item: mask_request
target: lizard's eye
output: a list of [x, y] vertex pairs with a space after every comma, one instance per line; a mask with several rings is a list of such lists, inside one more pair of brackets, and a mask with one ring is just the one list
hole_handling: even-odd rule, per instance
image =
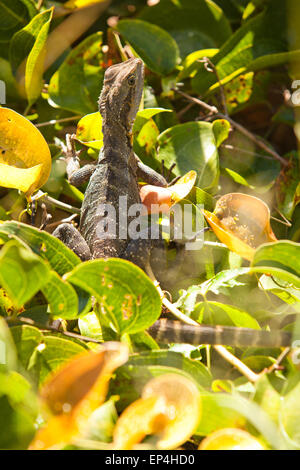
[[135, 83], [135, 77], [134, 75], [130, 75], [127, 80], [127, 81], [129, 85], [129, 86], [133, 86]]

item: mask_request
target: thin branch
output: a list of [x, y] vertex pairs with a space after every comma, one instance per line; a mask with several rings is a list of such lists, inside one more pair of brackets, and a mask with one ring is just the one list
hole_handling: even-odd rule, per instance
[[289, 227], [293, 226], [292, 225], [284, 215], [284, 214], [281, 213], [278, 208], [275, 207], [276, 213], [277, 211], [280, 216], [281, 216], [284, 221], [277, 220], [274, 216], [273, 219], [276, 220], [281, 223]]
[[254, 142], [258, 146], [268, 153], [275, 159], [279, 161], [283, 166], [287, 166], [288, 162], [283, 158], [275, 151], [269, 147], [258, 137], [249, 131], [243, 126], [224, 114], [219, 112], [215, 106], [211, 106], [199, 99], [191, 96], [177, 89], [172, 89], [176, 92], [187, 99], [197, 104], [208, 111], [213, 115], [213, 118], [219, 118], [228, 120], [233, 127]]
[[199, 62], [203, 62], [205, 67], [207, 71], [212, 72], [214, 73], [216, 77], [219, 84], [219, 87], [221, 99], [225, 115], [228, 116], [228, 112], [224, 88], [222, 84], [216, 67], [213, 63], [208, 57], [204, 57], [203, 59], [199, 60]]
[[254, 383], [258, 381], [260, 377], [260, 374], [256, 374], [237, 358], [226, 349], [225, 347], [216, 345], [214, 348], [223, 358], [237, 369], [250, 381]]
[[44, 230], [46, 226], [47, 226], [49, 222], [52, 218], [52, 215], [47, 213], [47, 209], [45, 204], [43, 203], [41, 204], [42, 212], [41, 224], [39, 228], [40, 230]]
[[49, 229], [53, 229], [57, 227], [59, 225], [63, 223], [71, 223], [77, 216], [78, 218], [78, 214], [70, 214], [72, 215], [68, 217], [54, 222], [50, 224], [47, 224], [47, 228]]
[[247, 154], [251, 155], [252, 156], [256, 156], [270, 160], [274, 160], [273, 159], [271, 156], [259, 154], [259, 153], [254, 152], [238, 147], [234, 146], [230, 144], [222, 144], [221, 147], [230, 150], [232, 150]]
[[40, 189], [32, 198], [32, 200], [35, 200], [42, 199], [47, 202], [54, 205], [59, 208], [71, 213], [80, 214], [81, 210], [78, 208], [66, 203], [60, 201], [51, 197], [46, 193], [43, 193]]
[[42, 127], [53, 125], [54, 125], [58, 123], [66, 122], [80, 119], [83, 116], [81, 115], [74, 115], [74, 116], [58, 119], [54, 119], [46, 122], [35, 124], [35, 127], [39, 128]]
[[271, 373], [274, 371], [279, 369], [280, 368], [279, 366], [280, 364], [287, 355], [289, 352], [291, 348], [289, 347], [285, 347], [274, 363], [269, 367], [265, 369], [259, 374], [260, 376]]

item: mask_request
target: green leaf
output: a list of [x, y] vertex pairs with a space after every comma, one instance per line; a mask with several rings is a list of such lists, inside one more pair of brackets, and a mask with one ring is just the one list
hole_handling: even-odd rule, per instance
[[244, 427], [246, 420], [241, 414], [236, 411], [229, 408], [224, 407], [222, 403], [219, 403], [220, 399], [219, 400], [220, 393], [215, 394], [202, 392], [201, 395], [202, 409], [202, 413], [200, 421], [195, 435], [205, 436], [219, 429], [225, 428]]
[[12, 39], [10, 43], [10, 48], [9, 52], [10, 56], [10, 61], [13, 73], [16, 74], [18, 68], [25, 58], [26, 60], [30, 52], [33, 48], [41, 30], [46, 23], [48, 23], [51, 18], [52, 14], [52, 10], [46, 10], [45, 12], [37, 14], [26, 26], [15, 34]]
[[111, 442], [112, 440], [113, 432], [118, 416], [115, 406], [114, 399], [112, 398], [102, 405], [97, 410], [93, 412], [88, 421], [88, 429], [86, 438], [90, 440], [90, 439], [103, 442]]
[[173, 38], [163, 29], [155, 25], [145, 21], [139, 20], [122, 20], [118, 22], [117, 28], [120, 33], [129, 43], [137, 53], [143, 60], [149, 69], [161, 75], [166, 75], [172, 72], [175, 68], [179, 59], [179, 53], [177, 45]]
[[16, 348], [9, 328], [4, 318], [0, 317], [0, 345], [1, 351], [0, 349], [1, 357], [0, 366], [0, 370], [16, 370], [18, 366], [17, 361], [17, 357]]
[[22, 376], [14, 371], [8, 374], [0, 373], [0, 419], [1, 423], [5, 424], [5, 432], [0, 432], [0, 448], [8, 450], [27, 449], [27, 448], [35, 433], [36, 429], [34, 425], [37, 413], [37, 403], [35, 395], [31, 392], [29, 382]]
[[102, 340], [102, 332], [98, 317], [97, 316], [94, 312], [92, 312], [85, 315], [78, 320], [78, 326], [81, 334], [90, 338], [93, 338], [98, 340]]
[[104, 71], [101, 66], [102, 58], [101, 46], [102, 44], [102, 33], [98, 32], [89, 36], [73, 49], [59, 68], [51, 78], [48, 90], [50, 98], [55, 105], [74, 112], [85, 114], [92, 113], [97, 110], [97, 102], [100, 92], [104, 75]]
[[229, 136], [225, 146], [221, 146], [219, 150], [221, 167], [236, 183], [245, 185], [246, 182], [250, 187], [254, 187], [261, 192], [267, 192], [274, 183], [280, 172], [280, 163], [274, 159], [266, 159], [265, 154], [257, 145], [246, 136], [242, 134], [238, 131], [234, 130]]
[[39, 345], [42, 342], [43, 336], [39, 329], [28, 325], [22, 325], [20, 326], [15, 326], [10, 329], [13, 339], [15, 343], [19, 360], [23, 367], [27, 370], [30, 364], [30, 360], [32, 355], [34, 351]]
[[10, 0], [8, 3], [7, 0], [0, 0], [0, 42], [1, 56], [7, 58], [8, 56], [8, 50], [9, 42], [14, 33], [22, 28], [36, 15], [37, 11], [36, 6], [33, 0]]
[[202, 387], [210, 387], [212, 378], [208, 369], [199, 361], [187, 358], [182, 354], [177, 352], [165, 350], [160, 350], [158, 351], [144, 352], [131, 356], [127, 365], [137, 365], [145, 367], [148, 365], [157, 366], [167, 366], [182, 370], [190, 374], [197, 383]]
[[25, 77], [25, 86], [27, 98], [30, 106], [39, 98], [43, 85], [42, 78], [43, 76], [44, 62], [46, 54], [46, 42], [48, 35], [49, 28], [53, 13], [53, 9], [49, 9], [35, 16], [27, 26], [13, 36], [10, 46], [10, 60], [14, 74], [25, 59], [26, 59]]
[[197, 304], [193, 313], [193, 318], [198, 319], [198, 318], [203, 319], [203, 323], [225, 325], [248, 328], [260, 329], [258, 322], [249, 314], [241, 309], [231, 305], [224, 304], [220, 302], [206, 301]]
[[230, 129], [230, 122], [225, 119], [217, 119], [219, 120], [215, 120], [212, 124], [212, 127], [216, 142], [217, 147], [218, 147], [228, 138]]
[[300, 449], [300, 411], [299, 404], [300, 382], [288, 393], [283, 397], [280, 404], [279, 417], [280, 422], [283, 429], [284, 434], [288, 439], [294, 448]]
[[8, 293], [8, 294], [13, 301], [16, 308], [20, 308], [29, 300], [47, 283], [49, 276], [49, 268], [45, 262], [39, 257], [15, 241], [9, 241], [2, 249], [0, 253], [0, 283]]
[[177, 163], [173, 171], [176, 176], [181, 176], [191, 170], [197, 171], [197, 186], [204, 188], [210, 188], [216, 185], [219, 177], [219, 160], [217, 146], [213, 130], [213, 125], [206, 122], [188, 122], [184, 124], [180, 124], [168, 129], [161, 134], [158, 139], [159, 147], [159, 158], [164, 161], [165, 165], [170, 168], [173, 163]]
[[208, 193], [204, 191], [196, 186], [194, 186], [188, 196], [188, 198], [193, 204], [198, 205], [203, 205], [206, 210], [213, 212], [215, 205], [215, 201], [213, 197]]
[[296, 243], [286, 240], [276, 242], [262, 245], [255, 252], [252, 264], [253, 267], [258, 268], [261, 266], [274, 268], [290, 273], [289, 276], [290, 281], [296, 285], [299, 285], [300, 281], [300, 245]]
[[32, 357], [31, 362], [31, 367], [34, 367], [39, 379], [39, 385], [43, 384], [49, 373], [54, 371], [65, 362], [77, 354], [84, 352], [87, 349], [76, 342], [55, 336], [44, 336], [43, 341], [35, 351], [35, 357]]
[[[226, 83], [241, 74], [249, 71], [253, 71], [287, 62], [291, 59], [295, 60], [299, 53], [294, 51], [287, 53], [288, 45], [286, 35], [286, 8], [285, 3], [280, 0], [273, 0], [269, 5], [266, 11], [249, 20], [237, 30], [212, 59], [216, 67], [221, 83]], [[199, 71], [192, 80], [192, 84], [193, 88], [197, 93], [202, 94], [212, 91], [219, 87], [219, 83], [216, 78], [215, 74], [205, 71], [204, 66], [199, 63]]]
[[[206, 387], [210, 387], [211, 381], [211, 375], [205, 366], [198, 361], [186, 358], [180, 353], [171, 351], [159, 350], [158, 351], [144, 352], [138, 354], [132, 355], [126, 365], [121, 366], [116, 372], [116, 378], [111, 382], [110, 395], [120, 395], [120, 400], [115, 404], [120, 412], [133, 401], [138, 399], [145, 384], [154, 377], [168, 373], [173, 373], [182, 375], [195, 382], [199, 389], [202, 390]], [[120, 383], [123, 386], [120, 388]]]
[[281, 212], [286, 217], [291, 221], [295, 207], [299, 204], [300, 200], [300, 194], [299, 171], [299, 165], [298, 154], [294, 151], [290, 156], [289, 166], [285, 169], [282, 170], [278, 179], [278, 185], [279, 187], [276, 193], [277, 199], [279, 204], [278, 207]]
[[221, 9], [212, 1], [207, 0], [195, 2], [195, 0], [183, 0], [178, 1], [161, 0], [158, 4], [150, 7], [146, 7], [141, 13], [140, 18], [163, 28], [171, 34], [178, 44], [182, 58], [191, 52], [200, 49], [212, 48], [221, 46], [231, 35], [231, 27], [226, 17]]
[[229, 169], [230, 168], [224, 168], [225, 172], [233, 179], [233, 181], [244, 186], [250, 187], [251, 189], [255, 188], [253, 186], [249, 185], [245, 178], [244, 178], [240, 175], [234, 171]]
[[139, 268], [128, 261], [114, 258], [105, 260], [99, 259], [86, 262], [78, 266], [70, 273], [65, 276], [65, 279], [85, 290], [95, 297], [100, 302], [103, 318], [108, 318], [114, 330], [120, 334], [125, 333], [135, 333], [144, 330], [154, 323], [159, 317], [161, 309], [161, 300], [158, 292], [154, 285], [147, 275]]
[[10, 238], [14, 238], [25, 245], [30, 247], [32, 251], [48, 261], [52, 269], [56, 271], [60, 275], [72, 270], [77, 265], [80, 263], [80, 259], [58, 239], [44, 231], [40, 231], [37, 229], [26, 224], [13, 221], [6, 221], [0, 225], [0, 238], [7, 242]]
[[265, 411], [255, 403], [242, 397], [237, 394], [232, 395], [221, 393], [210, 394], [202, 391], [201, 396], [203, 413], [196, 433], [200, 435], [206, 435], [220, 428], [233, 427], [245, 427], [245, 418], [261, 434], [274, 449], [278, 449], [282, 448], [284, 442], [275, 424]]
[[261, 286], [264, 290], [268, 290], [278, 297], [284, 302], [292, 306], [294, 311], [300, 314], [300, 293], [299, 289], [295, 289], [288, 284], [283, 282], [279, 283], [275, 282], [271, 277], [266, 275], [262, 275], [259, 280]]
[[42, 287], [42, 291], [48, 302], [50, 307], [51, 314], [55, 317], [66, 319], [70, 319], [78, 317], [78, 298], [75, 290], [72, 285], [65, 281], [60, 278], [57, 273], [51, 271], [50, 276], [47, 283]]

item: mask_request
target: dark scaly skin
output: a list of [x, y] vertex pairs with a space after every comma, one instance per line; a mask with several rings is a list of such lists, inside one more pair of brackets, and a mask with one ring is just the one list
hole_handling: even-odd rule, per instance
[[124, 63], [114, 65], [106, 71], [104, 83], [99, 102], [100, 110], [103, 120], [103, 132], [104, 142], [103, 149], [100, 155], [97, 167], [91, 178], [86, 191], [81, 213], [80, 230], [90, 249], [93, 258], [120, 257], [125, 251], [128, 241], [120, 238], [100, 240], [97, 234], [97, 227], [101, 219], [98, 208], [100, 204], [110, 204], [115, 208], [117, 215], [116, 235], [119, 231], [119, 222], [118, 217], [120, 196], [127, 196], [128, 207], [137, 203], [141, 203], [137, 181], [137, 163], [132, 149], [131, 138], [132, 127], [142, 96], [144, 78], [143, 73], [143, 62], [139, 59], [133, 59]]
[[[111, 204], [118, 214], [120, 196], [127, 196], [128, 207], [137, 203], [141, 203], [137, 181], [138, 177], [150, 184], [160, 186], [166, 186], [165, 179], [140, 162], [133, 153], [131, 132], [134, 120], [139, 107], [143, 88], [143, 62], [139, 59], [132, 59], [123, 63], [115, 65], [106, 70], [103, 88], [99, 100], [100, 110], [103, 120], [103, 129], [104, 145], [99, 157], [96, 167], [89, 165], [72, 174], [70, 181], [77, 186], [90, 177], [82, 207], [80, 225], [80, 233], [73, 225], [63, 224], [56, 229], [53, 235], [58, 237], [78, 255], [83, 261], [93, 258], [126, 257], [142, 267], [150, 243], [146, 240], [139, 240], [137, 251], [128, 238], [103, 239], [99, 238], [97, 228], [103, 217], [99, 212], [100, 204]], [[291, 336], [288, 332], [275, 331], [271, 332], [232, 327], [201, 325], [195, 327], [176, 321], [163, 319], [154, 323], [147, 331], [160, 343], [222, 344], [241, 347], [251, 346], [268, 347], [288, 346], [291, 342]], [[119, 229], [119, 221], [117, 216], [117, 234]]]

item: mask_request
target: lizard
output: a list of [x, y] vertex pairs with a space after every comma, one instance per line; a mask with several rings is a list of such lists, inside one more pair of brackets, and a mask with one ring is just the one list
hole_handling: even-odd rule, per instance
[[[148, 184], [166, 187], [167, 183], [164, 177], [142, 163], [133, 151], [132, 138], [132, 128], [141, 101], [144, 82], [144, 64], [140, 58], [133, 58], [124, 62], [110, 66], [105, 73], [103, 85], [99, 100], [99, 110], [102, 117], [103, 145], [96, 165], [86, 165], [80, 168], [79, 161], [75, 158], [70, 162], [68, 174], [70, 183], [77, 186], [88, 180], [81, 211], [79, 231], [73, 225], [65, 223], [58, 226], [52, 234], [61, 240], [79, 256], [82, 261], [98, 258], [120, 257], [131, 261], [144, 269], [151, 250], [151, 240], [142, 238], [133, 241], [127, 236], [121, 239], [117, 237], [99, 237], [99, 225], [103, 229], [103, 205], [110, 204], [118, 211], [121, 195], [127, 198], [128, 206], [141, 203], [138, 185], [138, 178]], [[148, 330], [151, 336], [161, 343], [178, 342], [196, 344], [222, 344], [234, 346], [256, 346], [273, 347], [286, 346], [291, 343], [290, 333], [278, 331], [263, 331], [236, 327], [203, 325], [193, 326], [166, 319], [159, 319]], [[110, 215], [106, 214], [106, 223], [110, 223]], [[116, 221], [118, 230], [123, 222]], [[126, 225], [131, 218], [127, 217]]]

